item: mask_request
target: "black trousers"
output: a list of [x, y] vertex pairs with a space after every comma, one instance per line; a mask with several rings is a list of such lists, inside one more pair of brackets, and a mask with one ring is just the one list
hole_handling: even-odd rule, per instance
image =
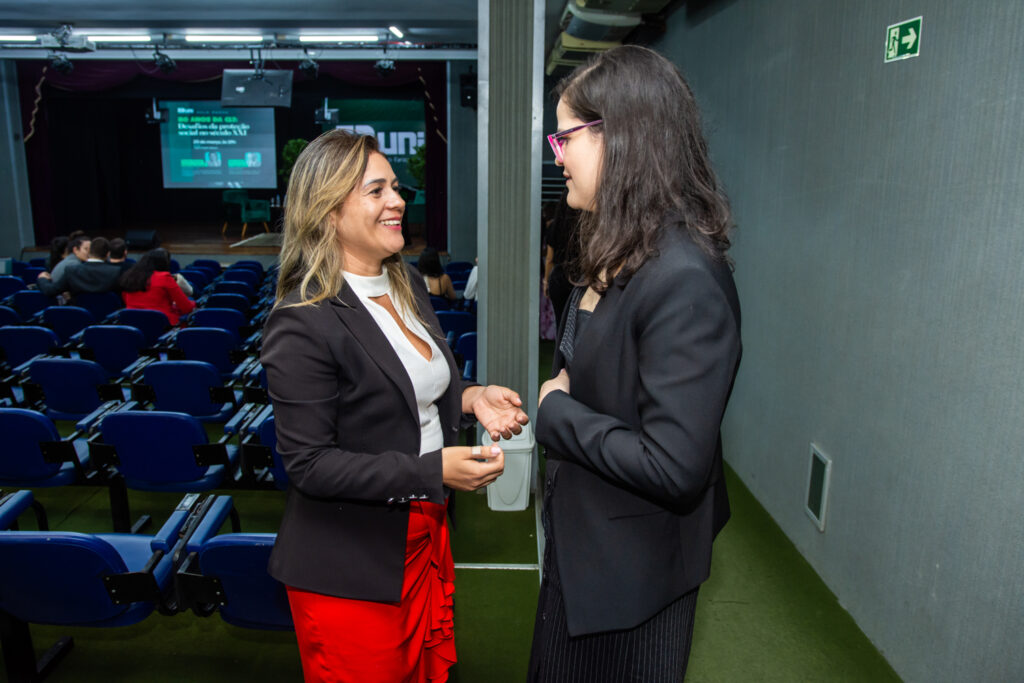
[[569, 637], [560, 580], [554, 560], [556, 550], [548, 518], [549, 506], [546, 499], [542, 516], [547, 542], [544, 561], [544, 577], [541, 585], [530, 659], [528, 683], [618, 683], [627, 682], [660, 683], [684, 681], [691, 645], [698, 589], [693, 590], [671, 603], [647, 621], [633, 629]]

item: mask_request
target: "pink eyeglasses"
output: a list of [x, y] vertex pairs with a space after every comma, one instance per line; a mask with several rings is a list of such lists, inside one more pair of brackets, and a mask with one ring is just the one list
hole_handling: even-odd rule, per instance
[[598, 119], [578, 126], [551, 134], [546, 136], [558, 163], [564, 163], [562, 144], [561, 140], [571, 134], [579, 130], [592, 126], [603, 123], [603, 119]]

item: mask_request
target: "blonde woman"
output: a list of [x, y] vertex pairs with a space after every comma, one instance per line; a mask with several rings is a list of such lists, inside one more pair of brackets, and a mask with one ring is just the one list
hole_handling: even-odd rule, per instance
[[306, 681], [445, 681], [455, 658], [452, 617], [453, 565], [444, 515], [450, 490], [473, 490], [492, 483], [503, 470], [503, 451], [454, 446], [462, 419], [477, 417], [495, 439], [518, 433], [527, 421], [518, 394], [504, 387], [463, 384], [429, 302], [423, 278], [401, 260], [403, 204], [396, 177], [373, 137], [334, 130], [313, 141], [297, 159], [290, 181], [276, 306], [267, 323], [262, 355], [276, 418], [278, 446], [290, 478], [288, 501], [268, 569], [287, 586]]

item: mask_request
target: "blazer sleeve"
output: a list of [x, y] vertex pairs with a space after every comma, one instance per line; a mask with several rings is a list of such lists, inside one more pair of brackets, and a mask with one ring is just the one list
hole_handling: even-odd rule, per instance
[[697, 267], [657, 274], [639, 301], [636, 315], [622, 324], [633, 324], [637, 335], [639, 383], [636, 399], [639, 418], [639, 429], [614, 416], [598, 412], [571, 395], [560, 391], [549, 393], [539, 410], [536, 425], [538, 441], [549, 447], [549, 456], [580, 464], [621, 486], [670, 508], [684, 506], [696, 499], [706, 489], [717, 449], [721, 421], [740, 351], [739, 330], [727, 298], [710, 273]]
[[[316, 316], [331, 312], [324, 309], [329, 305], [323, 302], [320, 306], [280, 307], [272, 313], [265, 329], [261, 361], [267, 372], [269, 394], [273, 403], [279, 451], [292, 485], [310, 497], [330, 499], [339, 498], [386, 502], [402, 498], [444, 503], [440, 449], [420, 456], [391, 449], [383, 438], [377, 452], [358, 452], [342, 448], [338, 442], [339, 365], [334, 359]], [[380, 405], [366, 414], [387, 413], [387, 406]], [[381, 399], [400, 402], [398, 395]], [[366, 425], [348, 425], [352, 429], [366, 428]]]

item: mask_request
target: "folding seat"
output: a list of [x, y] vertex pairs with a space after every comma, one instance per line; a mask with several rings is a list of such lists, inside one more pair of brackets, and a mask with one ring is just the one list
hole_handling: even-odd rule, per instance
[[203, 307], [195, 310], [190, 316], [189, 321], [190, 325], [198, 327], [211, 327], [223, 329], [233, 333], [242, 340], [252, 333], [251, 325], [244, 314], [233, 308]]
[[234, 268], [225, 271], [222, 275], [222, 280], [235, 281], [240, 281], [245, 282], [251, 286], [254, 290], [258, 288], [263, 278], [261, 274], [251, 269], [245, 268]]
[[202, 307], [223, 308], [232, 308], [239, 311], [244, 315], [248, 316], [251, 308], [250, 300], [246, 297], [240, 294], [233, 294], [229, 293], [217, 294], [209, 294], [203, 303]]
[[42, 311], [42, 323], [54, 331], [62, 344], [67, 344], [71, 337], [89, 325], [93, 324], [98, 321], [89, 310], [78, 306], [50, 306]]
[[135, 410], [123, 410], [109, 413], [100, 420], [98, 427], [99, 437], [94, 437], [90, 453], [97, 464], [113, 465], [128, 489], [151, 491], [208, 491], [233, 481], [238, 458], [238, 448], [223, 441], [211, 444], [202, 423], [193, 416], [179, 412]]
[[198, 268], [209, 271], [216, 277], [220, 274], [222, 269], [220, 263], [211, 259], [196, 259], [189, 264], [188, 268]]
[[48, 257], [35, 257], [28, 260], [27, 265], [33, 267], [37, 267], [46, 269], [48, 267], [49, 259]]
[[97, 362], [113, 377], [126, 376], [129, 369], [140, 357], [142, 349], [147, 346], [143, 333], [137, 328], [126, 325], [91, 325], [83, 330], [80, 336], [83, 347], [79, 352], [81, 356]]
[[87, 440], [76, 433], [63, 440], [52, 421], [38, 411], [19, 408], [0, 408], [0, 434], [4, 435], [4, 446], [0, 451], [0, 486], [34, 488], [63, 486], [84, 481], [89, 478], [91, 463]]
[[241, 350], [239, 336], [235, 333], [218, 327], [189, 327], [179, 330], [175, 338], [175, 344], [184, 354], [185, 360], [206, 362], [213, 365], [225, 380], [230, 379], [238, 364], [246, 358], [245, 352]]
[[226, 293], [239, 294], [245, 296], [252, 304], [257, 298], [257, 293], [254, 287], [247, 282], [239, 280], [223, 279], [212, 284], [210, 290], [214, 294]]
[[470, 313], [462, 311], [438, 311], [437, 316], [442, 329], [446, 335], [449, 345], [453, 346], [456, 340], [464, 333], [476, 331], [476, 318]]
[[22, 278], [11, 275], [0, 276], [0, 299], [9, 297], [16, 292], [25, 289], [26, 285]]
[[154, 345], [158, 343], [160, 337], [171, 327], [166, 315], [161, 311], [145, 309], [121, 309], [113, 317], [116, 324], [134, 327], [141, 331], [148, 345]]
[[0, 327], [10, 325], [20, 325], [23, 321], [17, 311], [10, 307], [0, 305]]
[[[125, 397], [120, 386], [109, 382], [109, 375], [98, 363], [89, 360], [69, 358], [39, 358], [29, 364], [29, 381], [40, 389], [45, 414], [52, 420], [80, 420], [96, 410], [104, 403], [111, 401], [124, 401]], [[26, 397], [32, 394], [25, 385]]]
[[114, 292], [103, 292], [101, 293], [77, 293], [74, 297], [74, 301], [75, 305], [89, 310], [97, 321], [102, 321], [116, 311], [122, 309], [124, 305], [121, 296]]
[[57, 301], [55, 297], [50, 297], [37, 290], [26, 290], [17, 291], [13, 294], [11, 299], [13, 308], [18, 312], [22, 319], [27, 320], [49, 306], [56, 305]]
[[0, 328], [0, 348], [9, 367], [13, 370], [35, 357], [49, 353], [57, 349], [60, 345], [59, 339], [53, 331], [46, 327], [30, 325], [8, 326]]
[[[155, 536], [119, 533], [101, 534], [49, 531], [0, 531], [0, 630], [3, 634], [4, 658], [9, 681], [40, 681], [73, 645], [72, 638], [62, 638], [37, 663], [29, 624], [95, 627], [119, 627], [141, 622], [156, 609], [165, 614], [174, 614], [176, 604], [173, 594], [174, 574], [180, 563], [178, 550], [187, 544], [187, 530], [197, 523], [197, 514], [191, 507], [207, 502], [188, 495]], [[10, 521], [32, 504], [29, 492], [20, 492], [0, 506], [0, 522]]]
[[469, 380], [475, 381], [477, 356], [477, 332], [468, 332], [461, 335], [457, 340], [454, 351], [458, 357], [461, 356], [463, 363], [463, 378]]
[[258, 273], [262, 276], [265, 272], [264, 266], [260, 261], [248, 259], [242, 259], [235, 262], [229, 266], [228, 270], [239, 268], [248, 268]]
[[29, 266], [24, 268], [21, 274], [21, 277], [25, 285], [35, 285], [40, 273], [46, 272], [46, 268], [35, 266]]
[[139, 401], [147, 400], [153, 403], [155, 410], [183, 412], [205, 422], [225, 422], [230, 418], [241, 398], [241, 393], [224, 386], [221, 375], [213, 365], [205, 362], [184, 360], [180, 361], [158, 361], [144, 367], [142, 387], [137, 384], [132, 387], [132, 397]]
[[175, 577], [183, 607], [191, 608], [198, 615], [207, 616], [218, 610], [224, 622], [240, 627], [267, 630], [290, 630], [294, 629], [285, 587], [267, 573], [268, 560], [277, 534], [249, 534], [235, 533], [215, 535], [231, 509], [232, 502], [230, 496], [218, 496], [213, 506], [198, 525], [186, 544], [187, 557]]
[[430, 294], [430, 302], [434, 311], [436, 312], [443, 311], [447, 311], [451, 309], [451, 303], [447, 298]]

